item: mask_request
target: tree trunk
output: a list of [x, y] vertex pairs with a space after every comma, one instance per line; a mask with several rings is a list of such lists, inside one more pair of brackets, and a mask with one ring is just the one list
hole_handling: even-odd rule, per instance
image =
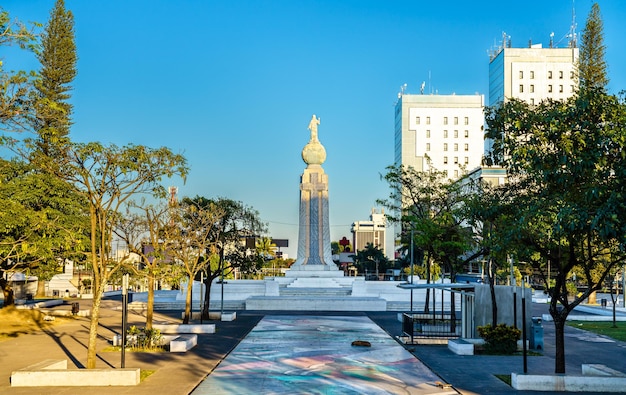
[[[96, 369], [96, 350], [98, 334], [99, 318], [99, 314], [100, 306], [104, 291], [104, 286], [100, 285], [94, 290], [93, 301], [91, 312], [90, 326], [88, 347], [87, 360], [87, 369]], [[122, 336], [126, 336], [123, 333]]]
[[193, 281], [193, 277], [190, 276], [189, 279], [186, 294], [185, 312], [184, 315], [183, 324], [189, 324], [190, 319], [191, 315], [191, 307], [192, 295]]
[[488, 262], [488, 267], [487, 274], [490, 290], [491, 301], [492, 307], [492, 328], [496, 328], [498, 321], [498, 315], [497, 300], [495, 292], [495, 279], [493, 275], [493, 267], [491, 259]]
[[154, 304], [154, 298], [155, 278], [151, 273], [148, 277], [148, 282], [147, 287], [148, 285], [147, 295], [146, 318], [146, 329], [148, 330], [152, 329], [153, 318]]
[[565, 319], [561, 319], [559, 314], [553, 315], [555, 330], [555, 374], [565, 374], [565, 358], [564, 335]]
[[204, 279], [205, 291], [204, 299], [203, 304], [203, 309], [202, 314], [203, 318], [207, 319], [209, 318], [210, 306], [210, 294], [211, 290], [212, 278], [208, 277]]
[[592, 291], [588, 297], [588, 303], [591, 304], [597, 304], [597, 293], [598, 292], [594, 291], [593, 292]]
[[[426, 263], [426, 280], [427, 284], [431, 284], [431, 264], [430, 253], [427, 254]], [[428, 314], [429, 312], [430, 288], [426, 288], [426, 292], [424, 308], [424, 313]], [[433, 291], [434, 293], [434, 288]]]
[[14, 292], [12, 288], [6, 281], [2, 281], [2, 289], [4, 298], [3, 307], [10, 306], [15, 304], [14, 296]]
[[[41, 279], [38, 279], [37, 286], [36, 296], [41, 297], [45, 296], [45, 281]], [[80, 283], [79, 286], [80, 288]]]

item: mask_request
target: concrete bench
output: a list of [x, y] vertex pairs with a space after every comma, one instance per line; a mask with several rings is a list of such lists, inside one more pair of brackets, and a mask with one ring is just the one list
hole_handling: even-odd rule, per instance
[[608, 367], [602, 364], [581, 364], [583, 376], [607, 376], [622, 377], [626, 377], [624, 373]]
[[578, 392], [619, 393], [623, 392], [626, 387], [626, 375], [623, 373], [599, 364], [582, 364], [582, 375], [534, 375], [511, 373], [511, 386], [517, 390], [544, 391], [565, 391]]
[[166, 334], [194, 333], [195, 334], [211, 334], [215, 333], [215, 324], [153, 324], [153, 329], [158, 329], [161, 333]]
[[462, 339], [448, 339], [448, 348], [454, 353], [458, 355], [474, 355], [474, 344], [470, 342], [466, 341]]
[[[226, 312], [222, 313], [218, 311], [219, 312], [209, 312], [208, 317], [209, 320], [234, 321], [236, 318], [236, 312]], [[190, 316], [191, 320], [196, 320], [201, 318], [201, 312], [192, 312]], [[182, 312], [181, 315], [181, 319], [183, 319], [186, 313]]]
[[67, 369], [67, 360], [53, 360], [49, 359], [16, 371], [12, 372], [10, 381], [12, 387], [67, 386], [85, 386], [87, 382], [89, 386], [131, 386], [138, 385], [140, 381], [140, 368], [110, 369]]
[[197, 345], [197, 334], [186, 334], [182, 335], [176, 337], [169, 342], [170, 346], [170, 352], [185, 352], [189, 350]]

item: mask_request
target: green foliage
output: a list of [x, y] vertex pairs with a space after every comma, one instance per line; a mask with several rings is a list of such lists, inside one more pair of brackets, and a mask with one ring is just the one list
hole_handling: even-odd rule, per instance
[[506, 324], [499, 324], [494, 327], [490, 325], [480, 326], [477, 329], [480, 335], [485, 341], [485, 352], [489, 354], [502, 354], [509, 355], [514, 353], [517, 349], [517, 342], [520, 338], [521, 330], [511, 326], [507, 326]]
[[357, 269], [359, 273], [380, 273], [384, 274], [389, 265], [389, 261], [385, 256], [382, 250], [370, 243], [367, 243], [364, 249], [356, 252], [354, 259], [354, 265]]
[[[31, 95], [35, 73], [27, 71], [5, 71], [4, 56], [0, 61], [0, 130], [19, 132], [27, 129], [32, 105]], [[12, 19], [8, 13], [0, 7], [0, 47], [16, 45], [23, 49], [33, 51], [37, 49], [36, 29], [39, 25], [34, 22], [27, 26], [18, 20]], [[0, 136], [0, 146], [14, 143], [14, 137]]]
[[377, 203], [387, 208], [389, 213], [396, 213], [395, 216], [387, 216], [388, 220], [402, 224], [401, 239], [404, 253], [403, 266], [409, 263], [411, 244], [413, 245], [413, 264], [420, 266], [427, 255], [442, 266], [446, 272], [454, 273], [460, 270], [467, 259], [475, 259], [476, 255], [469, 257], [462, 256], [475, 246], [471, 234], [466, 227], [461, 209], [467, 196], [461, 182], [450, 181], [445, 173], [432, 169], [428, 171], [418, 171], [411, 167], [399, 166], [389, 166], [384, 177], [389, 184], [391, 191], [388, 199], [378, 200]]
[[71, 122], [72, 105], [69, 101], [70, 97], [71, 83], [76, 75], [76, 48], [74, 34], [74, 21], [72, 13], [65, 9], [64, 0], [57, 0], [48, 22], [42, 35], [41, 48], [37, 55], [42, 67], [40, 73], [40, 77], [35, 82], [36, 93], [34, 101], [36, 114], [33, 118], [33, 125], [35, 130], [39, 135], [39, 147], [45, 155], [58, 155], [57, 150], [68, 141], [67, 139]]
[[163, 337], [159, 329], [140, 328], [134, 325], [127, 329], [127, 347], [135, 351], [163, 351], [163, 347], [162, 343]]
[[604, 44], [603, 24], [598, 3], [594, 3], [587, 18], [582, 38], [579, 55], [578, 68], [578, 73], [580, 85], [582, 89], [593, 88], [603, 88], [608, 84], [607, 68], [605, 60], [605, 54], [606, 48]]

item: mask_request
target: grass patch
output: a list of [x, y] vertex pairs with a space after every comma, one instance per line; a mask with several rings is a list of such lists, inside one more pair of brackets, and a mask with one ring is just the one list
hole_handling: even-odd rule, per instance
[[0, 307], [0, 341], [17, 337], [22, 334], [35, 333], [55, 325], [67, 322], [75, 318], [68, 316], [59, 317], [54, 315], [52, 322], [45, 319], [46, 315], [37, 309], [18, 309], [14, 306]]
[[494, 375], [499, 379], [504, 382], [508, 385], [510, 386], [511, 384], [511, 375], [509, 374], [507, 375], [499, 374]]
[[[126, 352], [151, 353], [155, 353], [164, 352], [168, 351], [162, 346], [160, 347], [141, 348], [137, 347], [128, 347], [126, 348]], [[121, 347], [119, 346], [108, 346], [101, 350], [101, 352], [121, 352]]]
[[157, 371], [155, 370], [148, 370], [140, 369], [140, 381], [142, 381]]
[[586, 321], [568, 321], [565, 323], [569, 326], [581, 329], [592, 332], [597, 334], [604, 335], [616, 340], [622, 341], [626, 341], [626, 322], [622, 322], [618, 321], [615, 324], [615, 328], [612, 321], [602, 321], [598, 322]]

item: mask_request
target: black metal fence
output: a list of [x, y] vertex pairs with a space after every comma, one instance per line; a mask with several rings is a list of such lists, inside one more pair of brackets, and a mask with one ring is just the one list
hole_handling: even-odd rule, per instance
[[[411, 344], [418, 339], [448, 339], [459, 338], [461, 335], [461, 318], [451, 319], [451, 313], [443, 314], [439, 313], [403, 313], [403, 332], [406, 337], [410, 338]], [[455, 317], [460, 317], [461, 313], [457, 313]]]

